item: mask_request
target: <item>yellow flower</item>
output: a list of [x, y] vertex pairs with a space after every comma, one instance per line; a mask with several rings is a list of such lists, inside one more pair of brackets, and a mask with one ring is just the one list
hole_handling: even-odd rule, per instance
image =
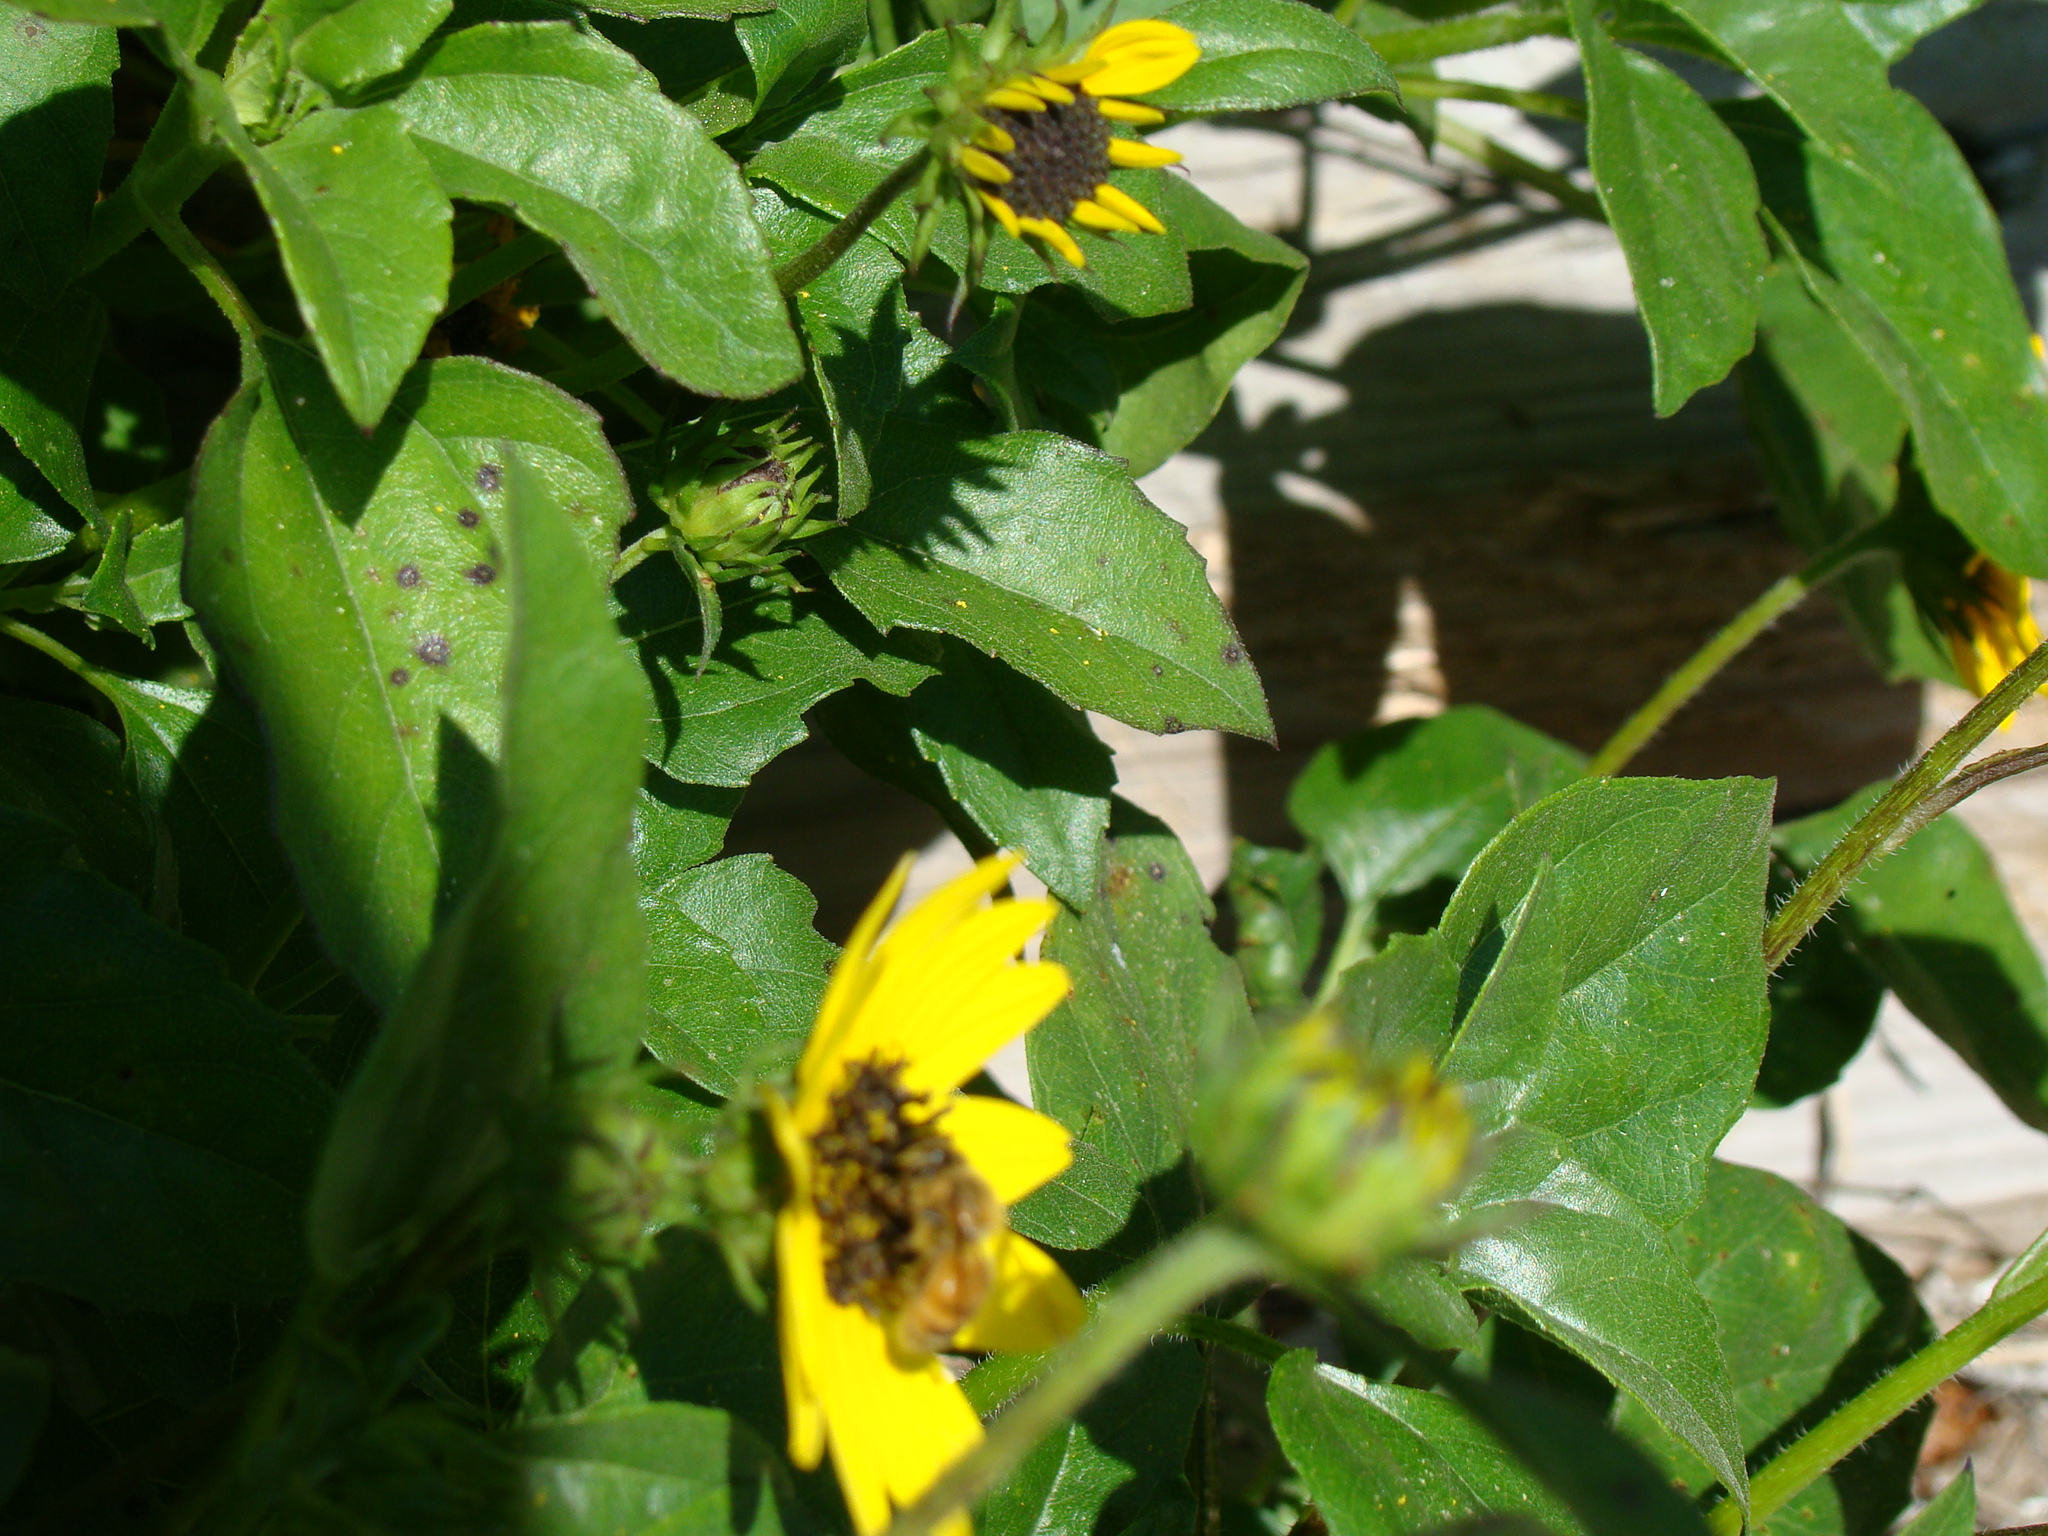
[[1940, 621], [1956, 668], [1965, 685], [1980, 696], [1986, 695], [2016, 666], [2043, 642], [2030, 608], [2030, 581], [1976, 552], [1963, 570], [1964, 592], [1948, 598]]
[[[1018, 951], [1051, 919], [1049, 900], [1008, 900], [985, 904], [1018, 862], [997, 854], [927, 897], [878, 939], [902, 891], [908, 862], [899, 867], [858, 923], [832, 976], [787, 1102], [770, 1089], [763, 1095], [790, 1184], [776, 1227], [779, 1325], [792, 1461], [815, 1468], [828, 1446], [857, 1533], [874, 1536], [983, 1436], [980, 1423], [937, 1351], [1037, 1352], [1075, 1331], [1086, 1314], [1080, 1296], [1046, 1253], [1008, 1228], [1005, 1207], [1058, 1174], [1070, 1160], [1067, 1131], [1051, 1119], [1009, 1101], [957, 1091], [997, 1050], [1038, 1023], [1068, 992], [1067, 972], [1055, 963], [1018, 963]], [[948, 1536], [967, 1536], [964, 1514], [947, 1525]]]
[[1069, 224], [1103, 233], [1164, 233], [1164, 224], [1144, 205], [1108, 181], [1113, 167], [1165, 167], [1181, 160], [1177, 152], [1113, 134], [1113, 124], [1147, 126], [1165, 122], [1164, 113], [1127, 98], [1159, 90], [1181, 77], [1201, 56], [1193, 33], [1163, 20], [1139, 20], [1114, 25], [1097, 35], [1078, 59], [1014, 75], [983, 96], [970, 141], [959, 150], [958, 163], [980, 201], [1013, 237], [1034, 236], [1079, 268], [1087, 260]]

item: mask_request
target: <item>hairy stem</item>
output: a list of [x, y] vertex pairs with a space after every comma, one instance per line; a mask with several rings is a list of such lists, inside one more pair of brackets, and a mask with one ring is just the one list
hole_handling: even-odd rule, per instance
[[1403, 97], [1468, 100], [1505, 105], [1533, 114], [1580, 122], [1586, 121], [1587, 109], [1584, 101], [1547, 92], [1513, 88], [1432, 76], [1401, 75], [1398, 81]]
[[1161, 1330], [1173, 1327], [1181, 1314], [1213, 1292], [1260, 1272], [1269, 1263], [1263, 1249], [1250, 1237], [1211, 1221], [1196, 1225], [1159, 1252], [1143, 1270], [1105, 1299], [1088, 1329], [1054, 1354], [1035, 1386], [1000, 1415], [983, 1442], [952, 1466], [922, 1498], [898, 1515], [887, 1536], [928, 1536], [944, 1519], [971, 1505], [1005, 1478], [1048, 1433], [1074, 1414]]
[[[1760, 1524], [1921, 1398], [1993, 1345], [2048, 1308], [2048, 1275], [2008, 1295], [1995, 1299], [1840, 1408], [1776, 1456], [1750, 1481], [1751, 1525]], [[1736, 1536], [1743, 1528], [1741, 1510], [1729, 1500], [1711, 1510], [1707, 1523], [1716, 1536]]]
[[1801, 569], [1779, 580], [1726, 624], [1668, 678], [1647, 703], [1631, 716], [1595, 755], [1586, 770], [1589, 777], [1611, 776], [1627, 764], [1712, 678], [1759, 635], [1813, 591], [1859, 561], [1884, 551], [1876, 527], [1862, 529], [1815, 556]]
[[1867, 865], [1899, 846], [1909, 821], [1917, 831], [1934, 813], [1914, 821], [1922, 806], [1945, 792], [1951, 777], [1970, 753], [2048, 679], [2048, 642], [2030, 654], [1955, 725], [1921, 756], [1837, 843], [1780, 908], [1764, 930], [1764, 957], [1769, 970], [1779, 967]]
[[930, 151], [920, 150], [905, 161], [813, 245], [776, 269], [775, 280], [783, 295], [793, 295], [827, 271], [910, 186], [923, 171]]
[[1232, 1321], [1199, 1313], [1186, 1313], [1166, 1325], [1162, 1331], [1191, 1341], [1219, 1345], [1268, 1364], [1275, 1363], [1289, 1352], [1289, 1347], [1278, 1340]]

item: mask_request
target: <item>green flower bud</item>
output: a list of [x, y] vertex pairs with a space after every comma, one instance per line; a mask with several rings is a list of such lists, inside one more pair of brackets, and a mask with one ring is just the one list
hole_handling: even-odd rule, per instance
[[1277, 1249], [1313, 1270], [1351, 1274], [1365, 1272], [1425, 1241], [1440, 1224], [1439, 1206], [1462, 1182], [1472, 1151], [1473, 1129], [1459, 1093], [1419, 1055], [1397, 1064], [1374, 1061], [1357, 1049], [1328, 1013], [1316, 1013], [1277, 1033], [1244, 1059], [1214, 1074], [1195, 1128], [1195, 1147], [1205, 1175], [1227, 1208]]
[[790, 414], [769, 418], [736, 418], [696, 425], [676, 445], [668, 468], [652, 488], [653, 497], [707, 575], [719, 580], [762, 572], [781, 563], [783, 544], [832, 526], [831, 522], [812, 515], [828, 498], [815, 490], [823, 466], [813, 468], [820, 445], [796, 432]]

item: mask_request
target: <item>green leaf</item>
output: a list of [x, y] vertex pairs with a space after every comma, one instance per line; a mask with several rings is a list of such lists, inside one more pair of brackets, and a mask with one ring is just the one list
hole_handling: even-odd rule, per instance
[[1168, 111], [1192, 114], [1237, 110], [1271, 110], [1397, 89], [1393, 75], [1371, 46], [1354, 31], [1326, 13], [1292, 0], [1187, 0], [1158, 13], [1158, 19], [1193, 31], [1201, 46], [1200, 60], [1176, 81], [1143, 97], [1146, 104]]
[[793, 95], [823, 71], [831, 71], [853, 60], [867, 36], [868, 18], [864, 0], [784, 0], [770, 9], [737, 19], [734, 30], [750, 64], [756, 106]]
[[[932, 30], [882, 59], [842, 72], [822, 91], [764, 115], [749, 132], [765, 143], [748, 163], [748, 176], [770, 182], [800, 201], [837, 219], [848, 213], [908, 156], [909, 148], [884, 136], [902, 113], [928, 107], [927, 87], [942, 84], [948, 64], [945, 32]], [[1160, 315], [1187, 308], [1192, 301], [1185, 249], [1175, 235], [1113, 238], [1083, 231], [1076, 235], [1088, 259], [1086, 268], [1054, 270], [1023, 242], [997, 232], [988, 250], [982, 285], [988, 292], [1014, 294], [1057, 282], [1087, 292], [1109, 309], [1130, 316]], [[941, 217], [931, 251], [954, 272], [964, 270], [967, 247], [966, 218], [951, 206]], [[911, 249], [917, 217], [908, 198], [899, 200], [874, 224], [875, 233], [902, 257]], [[1123, 170], [1113, 173], [1111, 182], [1150, 207], [1158, 205], [1166, 173]], [[975, 37], [978, 28], [962, 27], [962, 37]]]
[[278, 825], [325, 943], [375, 1001], [393, 1004], [432, 933], [435, 913], [451, 904], [481, 859], [510, 603], [499, 578], [504, 444], [529, 457], [555, 505], [571, 509], [588, 552], [606, 559], [631, 507], [623, 477], [593, 414], [539, 380], [476, 358], [422, 363], [407, 377], [377, 433], [366, 439], [346, 418], [310, 357], [286, 342], [268, 343], [269, 374], [241, 394], [213, 429], [197, 468], [188, 523], [187, 594], [212, 640], [263, 718], [278, 777]]
[[1117, 777], [1109, 753], [1080, 713], [1011, 668], [955, 642], [947, 644], [943, 669], [909, 696], [908, 712], [912, 735], [920, 754], [936, 767], [947, 789], [995, 846], [1015, 848], [1046, 885], [1072, 909], [1085, 910], [1095, 897], [1101, 875], [1102, 840], [1110, 819], [1110, 796]]
[[1352, 1294], [1377, 1316], [1396, 1327], [1426, 1349], [1453, 1353], [1481, 1347], [1481, 1329], [1469, 1302], [1448, 1277], [1440, 1260], [1407, 1254], [1385, 1264], [1352, 1287]]
[[[1863, 960], [1916, 1016], [1963, 1058], [2023, 1122], [2048, 1130], [2048, 975], [2010, 903], [1989, 854], [1963, 823], [1946, 815], [1913, 836], [1898, 851], [1868, 867], [1850, 888], [1835, 915]], [[1886, 786], [1873, 784], [1835, 809], [1777, 828], [1775, 839], [1784, 858], [1799, 872], [1809, 871]]]
[[[1192, 1527], [1193, 1501], [1181, 1479], [1196, 1409], [1206, 1389], [1206, 1371], [1200, 1349], [1182, 1340], [1161, 1340], [1145, 1349], [1078, 1413], [1042, 1440], [1004, 1482], [988, 1495], [977, 1510], [976, 1528], [990, 1536], [1036, 1536], [1049, 1532], [1083, 1531], [1112, 1536], [1161, 1517], [1159, 1506], [1185, 1508], [1176, 1530], [1187, 1532]], [[997, 1407], [975, 1372], [962, 1385], [979, 1412]], [[1002, 1371], [989, 1371], [989, 1386]]]
[[1158, 733], [1213, 726], [1264, 739], [1272, 728], [1256, 674], [1181, 527], [1143, 498], [1121, 463], [1054, 433], [1021, 432], [972, 440], [932, 432], [875, 467], [875, 503], [853, 526], [813, 538], [808, 546], [835, 583], [874, 624], [950, 632], [1045, 684], [1065, 701]]
[[12, 1497], [28, 1467], [46, 1417], [50, 1393], [50, 1369], [42, 1359], [0, 1345], [0, 1502]]
[[61, 520], [76, 517], [42, 475], [5, 435], [0, 433], [0, 565], [35, 561], [61, 551], [72, 539], [74, 531]]
[[1236, 929], [1236, 958], [1253, 1004], [1263, 1008], [1300, 1007], [1306, 974], [1319, 951], [1323, 918], [1322, 859], [1315, 854], [1256, 846], [1240, 838], [1234, 842], [1227, 889]]
[[1766, 251], [1759, 224], [1757, 180], [1739, 142], [1693, 89], [1664, 66], [1609, 39], [1596, 16], [1595, 0], [1572, 0], [1573, 30], [1581, 45], [1588, 89], [1590, 162], [1597, 190], [1624, 251], [1652, 351], [1656, 413], [1669, 416], [1699, 389], [1718, 381], [1752, 348]]
[[119, 55], [113, 33], [101, 29], [54, 25], [10, 9], [0, 13], [0, 282], [32, 310], [52, 306], [75, 272], [85, 243], [113, 119], [110, 80]]
[[636, 640], [653, 690], [645, 755], [675, 778], [696, 785], [740, 787], [779, 753], [807, 738], [803, 715], [821, 699], [864, 678], [893, 693], [906, 693], [933, 670], [918, 654], [937, 649], [882, 636], [851, 606], [830, 590], [792, 596], [766, 595], [726, 613], [723, 635], [701, 677], [696, 672], [701, 630], [692, 596], [679, 572], [668, 561], [648, 561], [621, 584], [629, 636]]
[[136, 534], [128, 546], [125, 575], [126, 586], [144, 622], [151, 625], [191, 618], [192, 612], [182, 598], [182, 571], [184, 536], [182, 520], [146, 527]]
[[721, 850], [729, 822], [742, 797], [739, 788], [684, 784], [650, 767], [635, 809], [634, 845], [643, 883], [657, 871], [679, 871], [714, 858]]
[[1012, 1211], [1016, 1229], [1056, 1248], [1094, 1248], [1123, 1233], [1116, 1252], [1134, 1257], [1192, 1219], [1197, 1204], [1183, 1165], [1194, 1100], [1197, 1046], [1249, 1030], [1248, 1011], [1236, 968], [1208, 937], [1213, 907], [1184, 849], [1164, 826], [1121, 800], [1114, 802], [1100, 891], [1086, 913], [1060, 912], [1046, 935], [1042, 954], [1068, 968], [1074, 991], [1026, 1040], [1034, 1105], [1074, 1132], [1074, 1166]]
[[1189, 252], [1190, 304], [1168, 315], [1109, 322], [1083, 297], [1057, 288], [1041, 291], [1026, 311], [1017, 342], [1022, 374], [1063, 429], [1129, 461], [1134, 476], [1148, 473], [1194, 439], [1216, 414], [1241, 367], [1279, 338], [1307, 279], [1307, 259], [1274, 236], [1250, 229], [1183, 178], [1167, 177], [1148, 194], [1155, 211]]
[[448, 194], [517, 209], [519, 219], [561, 243], [621, 334], [655, 367], [699, 394], [751, 397], [768, 394], [799, 376], [801, 357], [738, 171], [689, 114], [663, 97], [650, 76], [610, 42], [560, 23], [508, 23], [469, 28], [444, 39], [395, 105]]
[[94, 524], [102, 521], [89, 479], [79, 429], [94, 368], [108, 324], [104, 309], [90, 296], [72, 289], [51, 308], [38, 312], [18, 310], [0, 318], [0, 426], [70, 507]]
[[[1710, 1153], [1745, 1108], [1765, 1039], [1765, 979], [1760, 947], [1770, 785], [1755, 780], [1579, 780], [1523, 813], [1473, 862], [1434, 939], [1396, 946], [1365, 967], [1357, 985], [1370, 989], [1378, 972], [1426, 962], [1438, 980], [1416, 990], [1411, 1010], [1434, 1022], [1441, 1071], [1458, 1082], [1517, 1084], [1512, 1094], [1476, 1093], [1471, 1105], [1496, 1148], [1460, 1201], [1468, 1215], [1542, 1201], [1538, 1215], [1461, 1248], [1451, 1271], [1463, 1288], [1483, 1291], [1638, 1395], [1733, 1488], [1742, 1488], [1741, 1443], [1708, 1309], [1660, 1236], [1701, 1198]], [[1432, 1027], [1410, 1023], [1411, 1039], [1427, 1041]]]
[[325, 111], [306, 118], [276, 143], [240, 156], [278, 235], [280, 253], [309, 333], [350, 416], [364, 428], [375, 426], [416, 357], [445, 298], [452, 248], [450, 203], [390, 107]]
[[1940, 507], [1997, 559], [2019, 571], [2048, 571], [2048, 396], [2040, 386], [2025, 316], [2011, 280], [1995, 219], [1956, 144], [1925, 109], [1888, 85], [1883, 58], [1834, 0], [1792, 0], [1760, 10], [1739, 0], [1671, 0], [1671, 7], [1705, 31], [1763, 88], [1770, 101], [1731, 102], [1722, 112], [1752, 153], [1765, 203], [1796, 248], [1803, 279], [1907, 405], [1918, 452]]
[[150, 921], [127, 895], [59, 861], [65, 837], [48, 824], [8, 810], [0, 851], [0, 968], [9, 978], [8, 1028], [0, 1032], [0, 1175], [11, 1193], [0, 1226], [0, 1269], [13, 1278], [77, 1295], [105, 1309], [174, 1313], [200, 1301], [261, 1301], [287, 1294], [301, 1279], [304, 1261], [298, 1210], [328, 1116], [328, 1093], [292, 1044], [287, 1024], [226, 981], [218, 958]]
[[619, 641], [605, 603], [608, 550], [596, 551], [563, 493], [515, 451], [504, 456], [501, 528], [512, 613], [503, 695], [503, 753], [497, 777], [498, 813], [490, 860], [472, 892], [442, 928], [340, 1104], [312, 1198], [309, 1221], [315, 1263], [330, 1278], [351, 1278], [379, 1259], [401, 1254], [522, 1156], [529, 1185], [544, 1175], [532, 1163], [548, 1151], [515, 1146], [521, 1127], [539, 1124], [552, 1069], [590, 1079], [621, 1069], [634, 1053], [645, 1013], [645, 948], [628, 845], [645, 708], [642, 684]]
[[651, 862], [644, 844], [640, 852], [641, 905], [649, 946], [647, 1048], [659, 1059], [721, 1095], [732, 1096], [756, 1069], [771, 1066], [774, 1052], [795, 1050], [812, 1028], [836, 949], [812, 928], [817, 902], [809, 889], [762, 854], [742, 855], [680, 869]]
[[[1712, 1309], [1735, 1386], [1737, 1411], [1751, 1467], [1758, 1467], [1850, 1398], [1932, 1340], [1933, 1332], [1908, 1277], [1896, 1263], [1786, 1181], [1762, 1170], [1716, 1162], [1702, 1203], [1672, 1234], [1675, 1247]], [[1892, 1423], [1764, 1523], [1762, 1532], [1806, 1532], [1816, 1536], [1880, 1536], [1910, 1500], [1914, 1466], [1929, 1414], [1924, 1407]], [[1685, 1493], [1703, 1495], [1715, 1479], [1634, 1402], [1624, 1397], [1616, 1413], [1617, 1426], [1651, 1449]]]
[[1457, 706], [1436, 717], [1371, 728], [1320, 747], [1289, 792], [1288, 815], [1329, 866], [1350, 905], [1368, 910], [1387, 897], [1419, 889], [1437, 879], [1461, 877], [1479, 851], [1521, 811], [1581, 776], [1585, 759], [1569, 747], [1486, 706]]
[[1901, 1530], [1900, 1536], [1970, 1536], [1978, 1529], [1973, 1467], [1967, 1461], [1960, 1473], [1921, 1512], [1912, 1522]]
[[73, 841], [88, 867], [115, 886], [146, 902], [150, 894], [153, 839], [133, 783], [123, 775], [121, 743], [93, 718], [75, 709], [0, 695], [0, 805], [30, 814], [61, 828]]
[[351, 0], [306, 27], [291, 42], [290, 53], [294, 69], [334, 94], [346, 95], [400, 71], [452, 12], [454, 0]]
[[501, 1437], [499, 1444], [517, 1459], [524, 1496], [506, 1507], [521, 1531], [544, 1536], [776, 1536], [789, 1527], [793, 1494], [788, 1473], [772, 1450], [748, 1428], [716, 1410], [679, 1403], [648, 1403], [578, 1419], [521, 1426]]
[[[1437, 1531], [1446, 1526], [1597, 1536], [1693, 1536], [1706, 1530], [1698, 1515], [1662, 1481], [1648, 1462], [1587, 1414], [1559, 1397], [1516, 1382], [1470, 1380], [1457, 1393], [1465, 1402], [1403, 1386], [1367, 1381], [1296, 1350], [1276, 1364], [1268, 1386], [1268, 1405], [1276, 1433], [1334, 1536], [1396, 1536]], [[1485, 1423], [1471, 1409], [1487, 1408]]]
[[76, 603], [78, 608], [97, 619], [109, 620], [130, 634], [153, 644], [149, 623], [127, 585], [127, 567], [130, 539], [131, 515], [125, 508], [116, 515], [108, 532], [106, 545], [91, 577]]

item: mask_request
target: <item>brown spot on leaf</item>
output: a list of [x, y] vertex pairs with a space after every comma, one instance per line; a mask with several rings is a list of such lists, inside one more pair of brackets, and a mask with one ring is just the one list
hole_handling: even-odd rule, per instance
[[487, 462], [479, 465], [475, 479], [479, 492], [485, 494], [495, 494], [502, 488], [502, 468], [494, 463]]
[[465, 528], [474, 528], [478, 526], [481, 520], [479, 514], [472, 508], [464, 507], [457, 512], [458, 523]]
[[414, 647], [414, 654], [421, 661], [431, 666], [440, 667], [448, 664], [452, 656], [452, 649], [447, 639], [439, 634], [429, 634], [421, 639]]
[[421, 574], [417, 565], [407, 564], [399, 567], [394, 577], [400, 587], [409, 589], [418, 586], [421, 580]]
[[401, 667], [392, 670], [389, 675], [389, 680], [393, 686], [403, 686], [409, 682], [411, 674], [408, 669]]
[[486, 586], [494, 581], [497, 573], [494, 567], [488, 563], [480, 562], [465, 570], [464, 575], [473, 585]]

